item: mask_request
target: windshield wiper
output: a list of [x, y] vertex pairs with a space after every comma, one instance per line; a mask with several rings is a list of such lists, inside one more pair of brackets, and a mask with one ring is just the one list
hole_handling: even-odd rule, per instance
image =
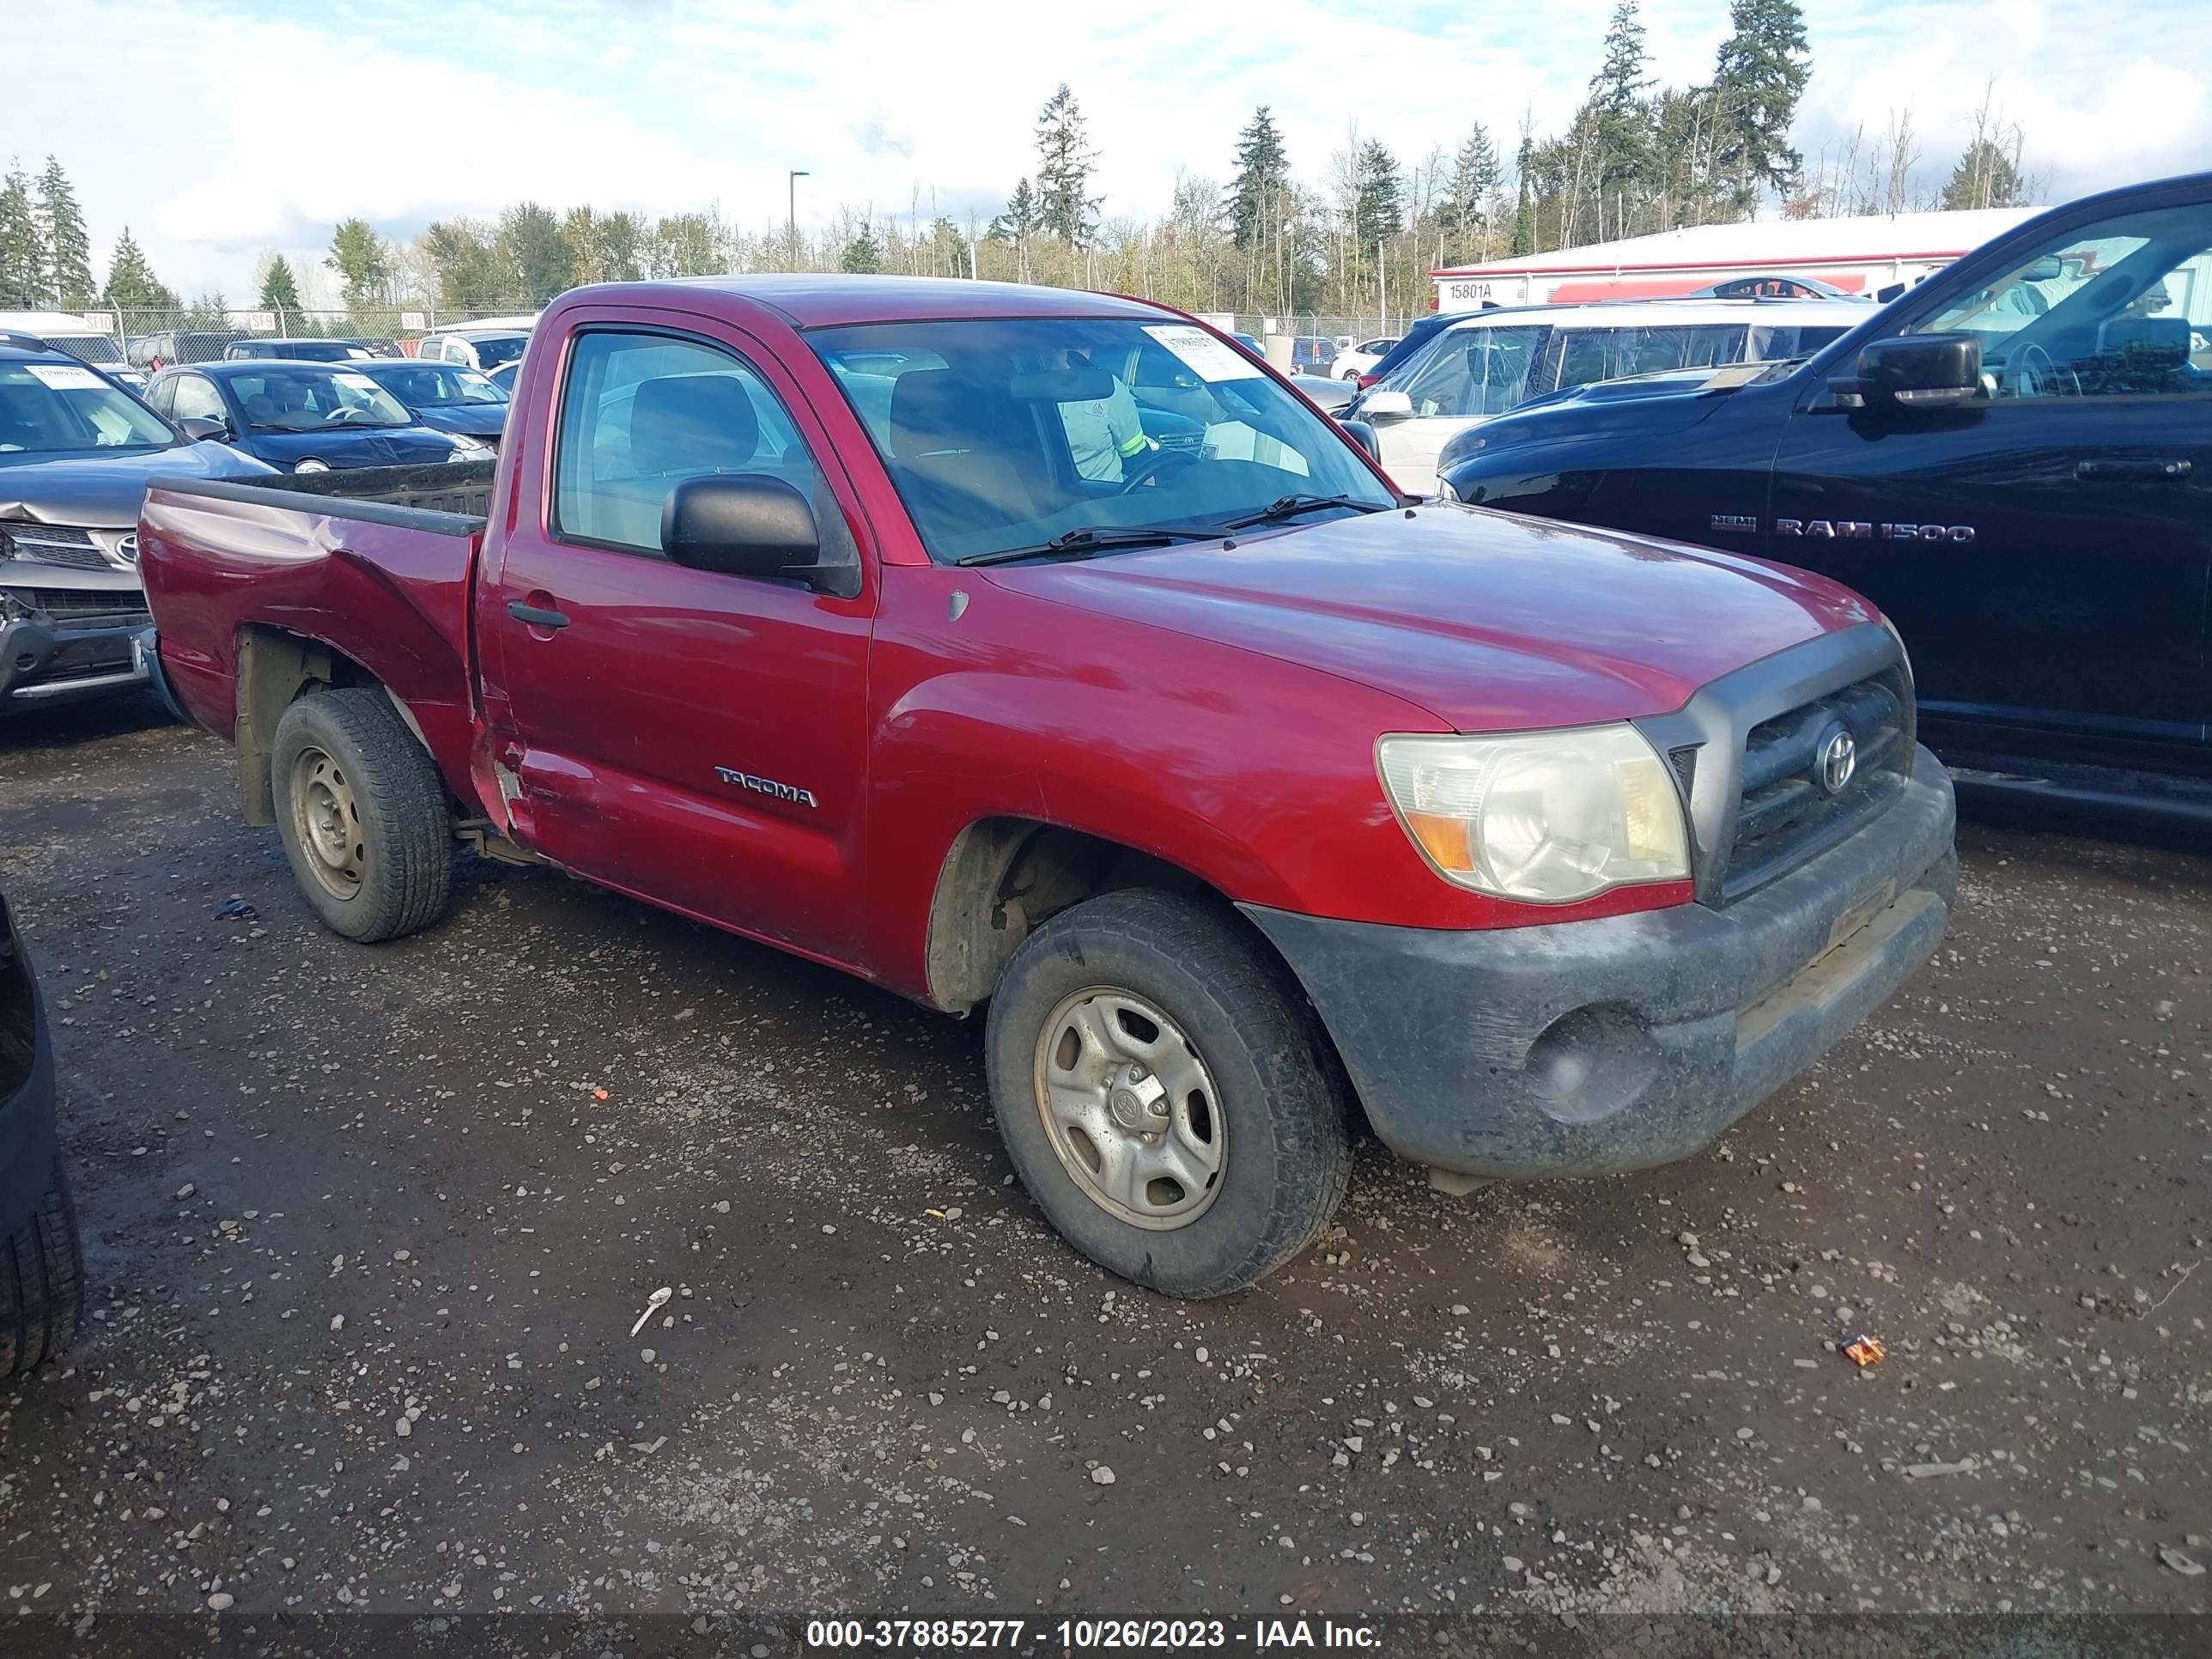
[[1121, 549], [1163, 545], [1176, 542], [1206, 538], [1213, 532], [1160, 528], [1106, 529], [1080, 526], [1039, 544], [984, 551], [961, 557], [952, 562], [961, 567], [985, 565], [1058, 555], [1084, 554]]
[[1386, 510], [1382, 506], [1347, 495], [1286, 495], [1270, 503], [1267, 507], [1220, 522], [1212, 527], [1215, 533], [1223, 533], [1261, 525], [1282, 521], [1308, 511], [1334, 507], [1353, 507], [1365, 514]]

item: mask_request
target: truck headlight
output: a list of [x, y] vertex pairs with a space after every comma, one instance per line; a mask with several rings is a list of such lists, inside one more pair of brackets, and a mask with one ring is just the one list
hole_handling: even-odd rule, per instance
[[1503, 898], [1537, 903], [1568, 903], [1621, 884], [1686, 879], [1690, 874], [1686, 828], [1674, 776], [1646, 740], [1630, 726], [1617, 725], [1502, 737], [1394, 736], [1381, 740], [1377, 764], [1385, 792], [1413, 840], [1439, 873], [1455, 884]]
[[453, 452], [449, 459], [455, 464], [489, 459], [494, 453], [490, 447], [468, 434], [451, 434], [454, 447]]

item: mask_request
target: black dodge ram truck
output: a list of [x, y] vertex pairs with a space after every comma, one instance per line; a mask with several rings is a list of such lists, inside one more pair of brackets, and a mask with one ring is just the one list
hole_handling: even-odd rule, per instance
[[2207, 670], [2208, 586], [2212, 586], [2212, 173], [2116, 190], [2045, 214], [1966, 256], [1805, 362], [1563, 392], [1468, 431], [1444, 449], [1438, 472], [1458, 500], [1754, 554], [1833, 576], [1874, 599], [1899, 630], [1914, 665], [1924, 738], [1968, 784], [2008, 793], [2052, 794], [2131, 812], [2212, 819], [2212, 690]]

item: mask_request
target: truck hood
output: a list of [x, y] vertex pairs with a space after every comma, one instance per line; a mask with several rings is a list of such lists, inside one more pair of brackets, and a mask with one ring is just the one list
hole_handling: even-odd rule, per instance
[[1805, 573], [1679, 544], [1447, 504], [1366, 514], [1240, 538], [1060, 563], [994, 568], [989, 580], [1077, 609], [1193, 635], [1315, 668], [1404, 697], [1453, 729], [1476, 732], [1553, 727], [1637, 718], [1680, 708], [1698, 688], [1727, 672], [1823, 634], [1877, 619], [1873, 608], [1846, 588]]
[[267, 475], [275, 469], [216, 441], [203, 442], [117, 454], [84, 452], [58, 456], [0, 455], [0, 519], [97, 529], [125, 529], [136, 526], [148, 480], [162, 475], [216, 479]]

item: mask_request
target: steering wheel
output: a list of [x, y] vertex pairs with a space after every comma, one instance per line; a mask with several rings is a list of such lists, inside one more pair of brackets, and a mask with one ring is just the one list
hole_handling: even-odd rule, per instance
[[1118, 494], [1127, 494], [1171, 465], [1185, 465], [1195, 464], [1202, 458], [1194, 451], [1161, 447], [1153, 451], [1125, 476]]
[[325, 425], [337, 425], [349, 423], [356, 416], [367, 415], [368, 411], [351, 405], [340, 405], [325, 416], [322, 423]]
[[[2056, 395], [2062, 372], [2071, 386], [2069, 395], [2079, 398], [2082, 393], [2079, 374], [2070, 368], [2061, 372], [2047, 350], [2039, 343], [2030, 343], [2021, 348], [2016, 390], [2011, 394], [2015, 397]], [[2046, 382], [2055, 390], [2050, 392], [2044, 391]], [[2039, 357], [2042, 367], [2039, 370], [2035, 362]]]

